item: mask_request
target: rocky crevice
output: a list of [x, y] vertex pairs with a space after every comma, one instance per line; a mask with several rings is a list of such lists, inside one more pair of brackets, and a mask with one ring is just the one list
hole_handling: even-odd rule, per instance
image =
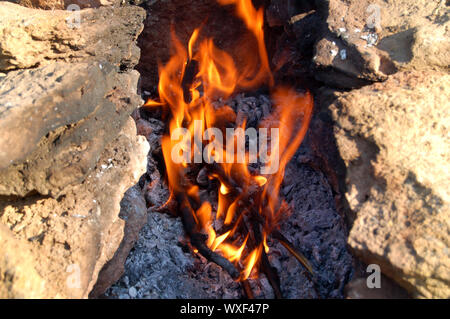
[[[146, 10], [133, 6], [120, 6], [118, 1], [76, 1], [83, 9], [81, 28], [75, 32], [65, 25], [70, 13], [64, 10], [42, 11], [3, 2], [0, 6], [0, 164], [0, 238], [5, 244], [0, 247], [0, 297], [76, 297], [99, 296], [106, 291], [127, 297], [161, 297], [156, 288], [168, 286], [154, 273], [143, 272], [141, 278], [136, 277], [145, 262], [151, 260], [157, 268], [159, 261], [145, 251], [155, 249], [146, 239], [156, 235], [160, 246], [170, 246], [180, 262], [172, 268], [186, 280], [168, 288], [166, 295], [177, 296], [176, 287], [191, 282], [182, 269], [196, 267], [218, 277], [224, 284], [223, 292], [211, 281], [189, 294], [197, 296], [198, 289], [220, 290], [224, 296], [239, 297], [233, 284], [219, 276], [220, 271], [186, 255], [180, 246], [177, 221], [153, 212], [167, 196], [158, 171], [158, 140], [163, 125], [141, 110], [133, 113], [139, 134], [145, 136], [153, 148], [147, 158], [148, 145], [144, 138], [136, 136], [136, 127], [128, 115], [143, 103], [137, 92], [139, 73], [131, 70], [136, 66], [141, 75], [145, 96], [156, 93], [158, 59], [164, 63], [170, 51], [170, 24], [178, 25], [175, 32], [185, 42], [206, 11], [219, 18], [210, 20], [209, 36], [226, 21], [230, 27], [218, 45], [225, 50], [237, 46], [231, 35], [242, 28], [227, 10], [218, 8], [214, 1], [169, 0], [135, 1]], [[348, 276], [345, 296], [351, 298], [409, 296], [425, 298], [449, 298], [449, 175], [448, 105], [449, 95], [449, 1], [381, 1], [308, 0], [304, 1], [262, 0], [254, 2], [266, 7], [266, 32], [271, 61], [277, 79], [312, 90], [315, 100], [315, 111], [303, 148], [296, 158], [295, 174], [307, 171], [306, 166], [325, 176], [337, 213], [347, 221], [347, 227], [336, 227], [335, 234], [343, 232], [354, 255], [353, 277]], [[382, 272], [382, 290], [370, 290], [365, 286], [366, 264], [379, 264]], [[65, 1], [26, 0], [18, 2], [27, 6], [54, 9], [65, 8]], [[69, 283], [78, 268], [81, 274], [78, 289]], [[318, 222], [302, 211], [305, 224]], [[336, 218], [330, 211], [316, 210], [317, 214]], [[167, 228], [172, 232], [165, 243], [160, 241]], [[332, 296], [342, 296], [344, 281], [339, 281], [339, 290]], [[314, 297], [306, 284], [301, 296]], [[138, 186], [125, 191], [146, 171]], [[142, 30], [138, 43], [144, 54], [139, 59], [139, 49], [134, 43]], [[136, 241], [136, 250], [126, 258]], [[173, 258], [162, 253], [161, 259]], [[120, 277], [119, 283], [107, 290]], [[20, 251], [13, 256], [8, 251]]]
[[[448, 99], [448, 41], [442, 41], [448, 36], [449, 6], [444, 2], [372, 1], [317, 0], [300, 2], [272, 0], [257, 2], [265, 5], [268, 26], [266, 31], [271, 60], [277, 79], [312, 89], [315, 99], [315, 112], [304, 144], [308, 151], [296, 160], [324, 173], [332, 189], [336, 207], [347, 223], [348, 244], [354, 253], [354, 273], [345, 291], [348, 298], [377, 297], [448, 297], [448, 250], [449, 242], [448, 207], [446, 189], [449, 150], [446, 103]], [[181, 39], [186, 40], [197, 25], [197, 16], [207, 13], [214, 17], [214, 10], [208, 11], [208, 2], [192, 7], [190, 19], [180, 19], [185, 1], [144, 2], [143, 6], [150, 13], [139, 42], [146, 52], [157, 46], [156, 55], [145, 55], [138, 66], [144, 76], [143, 87], [150, 95], [156, 92], [156, 59], [166, 60], [169, 50], [167, 30], [160, 32], [158, 28], [170, 22], [179, 27], [175, 29]], [[126, 275], [109, 293], [127, 297], [146, 296], [147, 288], [135, 289], [136, 280], [131, 281], [132, 274], [126, 270]], [[382, 273], [382, 289], [375, 291], [365, 286], [366, 266], [372, 263], [380, 265]], [[147, 203], [154, 202], [154, 187], [144, 188]], [[152, 128], [147, 132], [148, 123], [138, 119], [139, 128], [151, 139]], [[129, 259], [131, 269], [133, 260], [146, 257], [137, 251]], [[224, 39], [218, 45], [224, 48], [233, 46]], [[147, 245], [144, 239], [140, 245]]]

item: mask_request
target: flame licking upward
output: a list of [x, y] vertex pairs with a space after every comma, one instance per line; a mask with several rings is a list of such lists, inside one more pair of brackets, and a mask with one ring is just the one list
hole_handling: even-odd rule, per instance
[[[237, 68], [231, 55], [215, 46], [212, 38], [201, 39], [200, 29], [194, 30], [186, 49], [172, 32], [174, 53], [166, 65], [160, 67], [160, 78], [158, 88], [160, 102], [148, 100], [145, 106], [158, 106], [165, 105], [170, 108], [169, 134], [162, 138], [162, 149], [167, 170], [168, 182], [172, 195], [183, 193], [199, 205], [193, 216], [197, 229], [207, 235], [206, 245], [232, 262], [241, 270], [240, 280], [244, 280], [255, 273], [263, 251], [268, 252], [267, 237], [277, 226], [283, 216], [282, 203], [277, 195], [283, 179], [285, 167], [299, 146], [306, 132], [310, 119], [313, 103], [310, 94], [300, 95], [291, 89], [275, 86], [269, 64], [265, 45], [263, 27], [263, 9], [256, 10], [250, 0], [217, 0], [222, 5], [235, 5], [237, 14], [243, 21], [256, 40], [258, 52], [242, 52], [241, 58], [246, 62], [243, 67]], [[185, 174], [189, 164], [195, 162], [194, 157], [203, 155], [193, 139], [196, 134], [207, 135], [207, 129], [214, 127], [223, 127], [223, 123], [235, 121], [236, 115], [229, 105], [218, 107], [211, 103], [219, 98], [225, 100], [241, 89], [253, 89], [265, 84], [270, 88], [274, 105], [272, 114], [260, 123], [261, 127], [278, 127], [280, 131], [279, 139], [272, 142], [271, 155], [276, 147], [281, 155], [279, 160], [269, 156], [269, 165], [274, 173], [270, 175], [252, 175], [248, 169], [248, 154], [245, 154], [246, 162], [242, 163], [223, 161], [228, 157], [237, 157], [228, 153], [226, 149], [216, 148], [210, 152], [212, 158], [218, 163], [219, 172], [209, 174], [208, 178], [218, 180], [218, 201], [215, 213], [210, 202], [200, 200], [199, 188], [187, 179]], [[262, 240], [250, 240], [250, 235], [240, 236], [246, 215], [254, 208], [262, 221]], [[219, 235], [214, 227], [216, 220], [227, 226], [225, 231]], [[185, 155], [180, 162], [174, 162], [171, 155], [174, 151]], [[196, 65], [195, 72], [191, 66]]]

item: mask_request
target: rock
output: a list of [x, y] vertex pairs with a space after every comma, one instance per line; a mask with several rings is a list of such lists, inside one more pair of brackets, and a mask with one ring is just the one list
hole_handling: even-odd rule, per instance
[[[448, 90], [449, 40], [449, 9], [444, 1], [353, 1], [341, 0], [292, 2], [272, 0], [266, 12], [276, 44], [272, 60], [280, 77], [286, 77], [315, 90], [315, 112], [303, 145], [308, 145], [312, 153], [297, 159], [325, 173], [333, 188], [337, 210], [345, 214], [351, 230], [349, 242], [356, 254], [368, 263], [379, 263], [383, 271], [406, 288], [415, 296], [448, 297], [449, 275], [448, 242], [448, 143]], [[342, 89], [359, 89], [347, 93], [336, 91]], [[320, 90], [313, 88], [325, 84]], [[282, 36], [279, 26], [284, 26]], [[334, 122], [330, 114], [330, 103]], [[307, 79], [298, 81], [299, 77]]]
[[[1, 125], [2, 133], [0, 161], [1, 168], [5, 168], [11, 164], [22, 161], [37, 145], [40, 139], [51, 131], [65, 125], [77, 122], [92, 113], [103, 98], [105, 93], [112, 88], [112, 80], [107, 78], [111, 70], [102, 70], [98, 65], [79, 64], [69, 68], [67, 64], [61, 63], [57, 63], [43, 68], [23, 71], [10, 72], [6, 78], [2, 81], [0, 89]], [[44, 86], [37, 81], [48, 83]], [[69, 97], [69, 101], [65, 101], [64, 97]], [[84, 95], [86, 89], [88, 94]]]
[[[0, 196], [0, 235], [2, 243], [0, 262], [0, 298], [86, 298], [96, 282], [100, 270], [114, 255], [122, 240], [124, 232], [124, 221], [118, 217], [124, 192], [135, 184], [146, 170], [149, 145], [143, 136], [136, 136], [136, 127], [130, 115], [143, 102], [137, 92], [139, 73], [131, 69], [139, 60], [140, 51], [135, 43], [145, 16], [144, 10], [134, 6], [87, 9], [76, 12], [61, 10], [47, 11], [27, 8], [7, 2], [0, 2], [0, 74]], [[28, 6], [50, 9], [67, 6], [66, 1], [29, 0], [19, 2]], [[109, 1], [80, 1], [71, 2], [87, 8], [110, 4]], [[75, 23], [79, 12], [80, 24]]]
[[[34, 190], [43, 195], [51, 194], [56, 197], [63, 188], [70, 184], [81, 182], [95, 165], [106, 144], [116, 136], [129, 114], [143, 102], [136, 93], [139, 74], [135, 71], [125, 71], [136, 63], [139, 57], [139, 50], [134, 43], [141, 28], [145, 12], [139, 8], [105, 8], [81, 11], [82, 24], [79, 31], [73, 32], [64, 20], [68, 12], [58, 10], [50, 12], [25, 8], [9, 3], [0, 3], [0, 16], [4, 15], [0, 28], [4, 31], [0, 49], [0, 65], [19, 67], [42, 66], [31, 70], [19, 71], [9, 71], [0, 85], [0, 95], [1, 149], [6, 151], [0, 152], [0, 194], [24, 196]], [[53, 59], [71, 61], [72, 63], [57, 62]], [[110, 15], [117, 17], [105, 24]], [[118, 74], [119, 68], [124, 72]]]
[[450, 152], [449, 130], [450, 116], [448, 105], [450, 90], [447, 84], [450, 80], [449, 74], [431, 70], [398, 72], [383, 83], [379, 83], [346, 93], [341, 93], [331, 107], [335, 126], [334, 133], [340, 154], [346, 165], [346, 197], [349, 207], [357, 215], [347, 241], [355, 253], [367, 264], [375, 263], [380, 265], [382, 272], [393, 278], [414, 296], [430, 298], [450, 298], [450, 258], [449, 254], [450, 236], [450, 178], [449, 174]]
[[[71, 298], [86, 298], [97, 280], [97, 275], [105, 263], [112, 258], [122, 239], [124, 221], [118, 218], [121, 200], [126, 190], [137, 182], [146, 169], [146, 158], [149, 148], [144, 137], [136, 136], [136, 126], [130, 117], [119, 134], [103, 151], [95, 168], [82, 183], [67, 187], [57, 199], [40, 195], [29, 196], [25, 198], [2, 198], [0, 204], [0, 222], [8, 228], [14, 239], [8, 239], [7, 253], [2, 253], [0, 257], [0, 267], [6, 266], [10, 273], [21, 273], [16, 277], [0, 277], [0, 286], [18, 287], [5, 293], [2, 289], [0, 297]], [[9, 249], [21, 245], [25, 247], [19, 251]], [[24, 280], [29, 278], [30, 286], [23, 285]], [[34, 288], [39, 286], [44, 282], [45, 290]], [[20, 256], [15, 254], [24, 254], [25, 262]], [[24, 269], [30, 269], [25, 276]], [[37, 273], [41, 279], [33, 273]]]
[[30, 244], [23, 240], [17, 240], [12, 232], [4, 225], [0, 224], [0, 239], [2, 243], [0, 247], [0, 252], [1, 256], [0, 261], [0, 294], [1, 298], [45, 298], [52, 294], [46, 286], [44, 279], [39, 275], [34, 267], [35, 262], [30, 252]]
[[143, 102], [136, 93], [139, 74], [135, 71], [120, 74], [108, 63], [85, 63], [67, 64], [62, 61], [36, 69], [10, 72], [0, 86], [0, 137], [0, 149], [0, 194], [24, 196], [34, 190], [43, 195], [51, 194], [56, 197], [66, 185], [81, 182], [96, 164], [100, 154], [108, 143], [116, 136], [132, 111]]
[[387, 36], [381, 40], [378, 46], [380, 49], [386, 51], [399, 69], [406, 70], [424, 70], [431, 67], [437, 70], [447, 70], [450, 63], [450, 43], [448, 39], [450, 36], [450, 21], [439, 24], [432, 24], [418, 25], [412, 28]]
[[[415, 69], [425, 69], [429, 66], [442, 69], [447, 69], [450, 61], [449, 42], [445, 40], [449, 35], [449, 21], [444, 16], [449, 13], [449, 9], [441, 4], [423, 0], [412, 3], [405, 0], [390, 2], [379, 0], [350, 1], [338, 0], [316, 2], [317, 14], [322, 17], [322, 21], [316, 23], [318, 34], [311, 34], [316, 40], [313, 62], [313, 72], [316, 79], [330, 86], [346, 89], [351, 88], [356, 88], [375, 82], [384, 81], [398, 70]], [[295, 33], [303, 33], [304, 27], [295, 29], [295, 25], [302, 25], [304, 20], [310, 18], [306, 16], [298, 19], [293, 23]]]
[[45, 9], [47, 10], [64, 9], [73, 4], [77, 5], [81, 8], [97, 8], [101, 6], [113, 5], [118, 5], [125, 0], [7, 0], [7, 1], [19, 4], [26, 7], [35, 8]]
[[339, 88], [352, 88], [359, 87], [378, 81], [383, 81], [387, 79], [387, 75], [393, 74], [396, 70], [392, 63], [387, 56], [387, 54], [378, 53], [374, 53], [375, 49], [349, 46], [345, 42], [330, 34], [316, 43], [316, 53], [313, 59], [317, 71], [315, 75], [316, 79], [331, 86]]
[[375, 47], [380, 37], [376, 30], [368, 27], [371, 10], [376, 10], [377, 1], [351, 1], [331, 0], [319, 8], [319, 12], [325, 19], [327, 27], [318, 38], [315, 48], [315, 54], [313, 58], [316, 79], [330, 86], [341, 88], [354, 88], [369, 84], [373, 82], [386, 80], [388, 75], [392, 74], [397, 70], [387, 54], [382, 52]]
[[[76, 13], [64, 10], [45, 11], [27, 8], [7, 2], [0, 2], [0, 60], [0, 71], [28, 68], [42, 65], [53, 64], [55, 60], [73, 62], [92, 60], [98, 61], [104, 60], [123, 69], [131, 68], [138, 63], [140, 52], [139, 48], [135, 45], [135, 41], [142, 30], [142, 25], [145, 15], [145, 11], [137, 6], [115, 7], [103, 7], [96, 9], [85, 9]], [[77, 14], [81, 16], [78, 25]]]
[[130, 251], [133, 247], [138, 238], [139, 233], [141, 229], [147, 222], [147, 210], [145, 201], [139, 186], [133, 186], [126, 192], [121, 202], [121, 208], [119, 217], [125, 221], [124, 236], [118, 249], [115, 253], [112, 259], [107, 262], [99, 274], [97, 282], [94, 287], [89, 296], [91, 298], [96, 298], [102, 294], [123, 275], [125, 261]]
[[135, 298], [137, 295], [137, 291], [135, 287], [131, 287], [129, 290], [129, 294], [131, 298]]
[[16, 3], [26, 7], [33, 8], [37, 8], [49, 10], [60, 9], [64, 9], [64, 0], [6, 0], [9, 2]]

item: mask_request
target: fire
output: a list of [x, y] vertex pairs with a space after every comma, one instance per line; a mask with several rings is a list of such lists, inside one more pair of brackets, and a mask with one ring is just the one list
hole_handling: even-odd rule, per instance
[[[193, 31], [186, 49], [172, 32], [174, 52], [167, 64], [160, 67], [159, 101], [149, 100], [145, 105], [149, 107], [168, 107], [170, 111], [169, 133], [162, 138], [162, 150], [167, 171], [168, 184], [171, 192], [171, 198], [187, 198], [188, 206], [192, 206], [192, 219], [195, 223], [196, 231], [205, 235], [205, 244], [211, 251], [216, 252], [230, 261], [240, 270], [239, 280], [244, 280], [257, 273], [262, 254], [270, 251], [266, 240], [277, 227], [284, 214], [283, 204], [278, 195], [285, 167], [299, 146], [306, 132], [312, 112], [313, 101], [309, 93], [302, 95], [289, 88], [276, 86], [269, 65], [263, 30], [263, 10], [254, 8], [250, 0], [217, 0], [221, 5], [235, 5], [237, 14], [245, 23], [257, 42], [257, 52], [241, 52], [246, 62], [244, 67], [237, 68], [235, 61], [230, 54], [216, 47], [212, 39], [202, 37], [200, 28]], [[215, 127], [224, 130], [226, 122], [234, 122], [237, 116], [229, 105], [217, 106], [212, 103], [219, 99], [226, 100], [240, 90], [256, 88], [265, 85], [270, 89], [274, 105], [272, 114], [260, 123], [260, 127], [269, 128], [277, 127], [280, 131], [278, 138], [271, 136], [271, 149], [259, 150], [259, 157], [266, 157], [271, 174], [252, 174], [249, 170], [250, 155], [229, 152], [237, 145], [237, 135], [225, 148], [210, 129]], [[198, 186], [185, 176], [192, 164], [202, 160], [206, 151], [209, 168], [208, 179], [217, 181], [218, 203], [215, 211], [211, 202], [202, 202]], [[249, 222], [252, 212], [260, 222], [254, 234], [250, 235]], [[211, 143], [202, 151], [203, 145], [196, 144], [195, 136], [206, 137]], [[244, 158], [244, 162], [237, 161], [240, 155]], [[224, 225], [218, 229], [214, 228], [216, 224]], [[274, 158], [277, 150], [280, 158]], [[245, 130], [245, 121], [240, 127]]]

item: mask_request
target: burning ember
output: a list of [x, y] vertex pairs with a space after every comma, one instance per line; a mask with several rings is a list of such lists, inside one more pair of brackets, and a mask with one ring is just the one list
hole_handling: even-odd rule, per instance
[[[194, 31], [186, 47], [182, 45], [173, 32], [174, 53], [166, 65], [160, 67], [159, 101], [149, 100], [145, 107], [162, 107], [169, 119], [168, 133], [162, 138], [162, 148], [171, 196], [168, 202], [175, 200], [195, 252], [220, 265], [235, 279], [245, 283], [248, 278], [256, 277], [260, 271], [265, 272], [273, 287], [278, 278], [269, 264], [267, 256], [269, 249], [267, 242], [269, 236], [278, 239], [311, 272], [308, 262], [278, 231], [280, 223], [289, 211], [288, 205], [279, 197], [279, 191], [284, 175], [285, 167], [300, 145], [309, 125], [313, 104], [312, 96], [308, 93], [300, 94], [293, 89], [275, 84], [269, 65], [264, 39], [263, 24], [263, 9], [254, 9], [251, 0], [217, 0], [221, 5], [234, 5], [238, 14], [256, 41], [255, 51], [245, 50], [239, 53], [239, 60], [245, 65], [237, 67], [236, 60], [228, 53], [215, 46], [213, 39], [202, 37], [201, 27]], [[257, 130], [248, 126], [245, 119], [241, 119], [225, 101], [240, 91], [253, 90], [263, 86], [269, 88], [274, 106], [271, 113], [260, 122]], [[217, 188], [217, 203], [202, 192], [197, 181], [202, 176]]]

